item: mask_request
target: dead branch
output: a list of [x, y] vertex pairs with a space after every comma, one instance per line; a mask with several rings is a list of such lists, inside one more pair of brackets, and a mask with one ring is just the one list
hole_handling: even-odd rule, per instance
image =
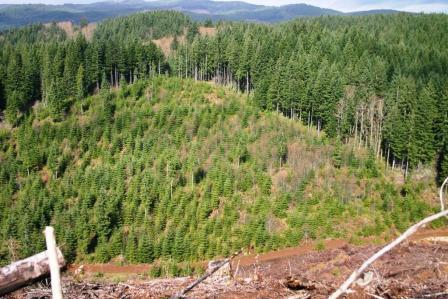
[[442, 211], [438, 213], [428, 217], [422, 220], [416, 224], [412, 226], [396, 239], [376, 253], [361, 265], [361, 267], [353, 272], [349, 278], [332, 294], [329, 297], [329, 299], [336, 299], [347, 291], [350, 286], [362, 273], [365, 270], [375, 261], [389, 251], [413, 234], [420, 228], [433, 221], [445, 216], [448, 216], [448, 210], [444, 210], [443, 199], [443, 190], [445, 185], [448, 181], [447, 177], [440, 188], [440, 193], [439, 193]]
[[307, 293], [301, 293], [303, 294], [299, 294], [292, 296], [288, 297], [288, 299], [307, 299], [311, 298], [311, 294]]
[[229, 257], [225, 259], [219, 264], [213, 268], [210, 272], [205, 274], [195, 281], [182, 290], [171, 297], [171, 299], [177, 299], [184, 298], [186, 294], [192, 290], [195, 287], [206, 279], [217, 271], [222, 267], [228, 263], [234, 258], [242, 253], [242, 249]]
[[368, 295], [374, 297], [372, 298], [380, 299], [384, 299], [384, 298], [374, 294], [367, 292], [365, 293], [368, 294]]
[[440, 292], [438, 293], [430, 294], [422, 295], [422, 297], [436, 297], [448, 295], [448, 292]]

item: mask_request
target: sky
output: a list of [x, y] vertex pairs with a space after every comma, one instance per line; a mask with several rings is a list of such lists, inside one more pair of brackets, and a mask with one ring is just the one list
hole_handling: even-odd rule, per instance
[[[243, 1], [257, 4], [278, 6], [281, 5], [296, 3], [304, 3], [321, 7], [334, 9], [346, 12], [355, 11], [377, 9], [394, 9], [403, 11], [418, 12], [443, 12], [448, 13], [448, 0], [395, 0], [391, 1], [383, 0], [347, 0], [343, 1], [329, 0], [243, 0]], [[83, 3], [98, 2], [102, 0], [0, 0], [0, 4], [7, 3], [12, 3], [16, 4], [21, 3], [39, 3], [52, 4], [75, 3]], [[222, 1], [233, 1], [231, 0], [219, 0]]]
[[[343, 1], [329, 0], [304, 0], [299, 2], [326, 8], [334, 9], [346, 12], [355, 11], [377, 9], [393, 9], [414, 12], [443, 12], [448, 13], [448, 0], [395, 0], [391, 1], [383, 0], [347, 0]], [[256, 3], [266, 5], [281, 5], [294, 3], [298, 3], [298, 1], [290, 0], [249, 0], [245, 2]]]

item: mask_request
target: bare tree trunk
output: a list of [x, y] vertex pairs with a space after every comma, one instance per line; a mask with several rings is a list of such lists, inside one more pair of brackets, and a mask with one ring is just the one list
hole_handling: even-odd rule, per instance
[[387, 169], [389, 161], [390, 155], [390, 144], [388, 144], [386, 163], [386, 169]]
[[52, 293], [53, 299], [62, 299], [62, 293], [60, 275], [60, 269], [58, 258], [58, 250], [56, 246], [56, 241], [53, 227], [47, 226], [45, 229], [45, 234], [47, 250], [48, 260], [50, 270], [51, 278], [51, 283]]
[[187, 78], [188, 74], [188, 47], [186, 47], [185, 60], [185, 78]]
[[441, 207], [441, 210], [444, 211], [445, 209], [443, 198], [443, 194], [445, 186], [448, 184], [448, 177], [447, 177], [442, 184], [440, 189], [439, 191], [439, 195]]
[[246, 93], [249, 94], [249, 89], [250, 91], [249, 86], [249, 73], [247, 70], [246, 75]]
[[408, 156], [406, 159], [405, 177], [405, 180], [408, 176], [409, 162]]
[[317, 122], [317, 125], [318, 137], [320, 137], [320, 133], [321, 123], [320, 117]]
[[362, 105], [361, 116], [361, 121], [360, 134], [360, 138], [358, 146], [358, 148], [360, 148], [362, 144], [363, 140], [364, 136], [365, 138], [364, 127], [364, 105]]
[[308, 114], [308, 123], [307, 124], [309, 129], [311, 125], [311, 111], [309, 111]]
[[205, 69], [204, 73], [206, 75], [204, 76], [206, 81], [208, 81], [208, 73], [207, 68], [208, 70], [207, 64], [207, 60], [208, 58], [206, 53], [205, 60]]

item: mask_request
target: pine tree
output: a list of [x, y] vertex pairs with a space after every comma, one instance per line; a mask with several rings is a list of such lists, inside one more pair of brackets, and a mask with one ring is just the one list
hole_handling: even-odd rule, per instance
[[408, 78], [399, 76], [394, 79], [392, 91], [388, 96], [386, 103], [389, 112], [385, 120], [384, 129], [384, 137], [390, 145], [390, 148], [394, 157], [403, 164], [407, 164], [411, 163], [411, 166], [416, 163], [416, 156], [415, 132], [416, 94], [414, 81]]
[[8, 95], [6, 100], [6, 104], [5, 115], [8, 122], [15, 125], [18, 119], [20, 108], [20, 106], [23, 101], [23, 94], [20, 93], [20, 91], [10, 91]]
[[148, 236], [144, 235], [140, 240], [138, 246], [137, 256], [138, 258], [138, 262], [143, 263], [151, 263], [154, 259], [154, 254], [152, 245]]
[[77, 72], [76, 79], [76, 98], [77, 100], [81, 100], [85, 97], [86, 93], [85, 78], [84, 69], [83, 65], [80, 65]]
[[134, 263], [138, 261], [137, 246], [137, 239], [135, 233], [132, 231], [131, 231], [128, 236], [126, 243], [125, 254], [126, 260], [130, 262], [130, 263]]
[[51, 82], [49, 89], [47, 93], [47, 101], [48, 107], [52, 117], [57, 120], [61, 119], [64, 113], [67, 106], [67, 102], [65, 96], [66, 98], [63, 88], [62, 78], [60, 78]]
[[435, 136], [434, 132], [435, 128], [435, 121], [438, 117], [436, 107], [436, 94], [434, 85], [430, 82], [421, 92], [417, 105], [415, 114], [414, 132], [415, 132], [414, 136], [416, 152], [415, 160], [425, 163], [432, 161], [435, 155]]
[[338, 140], [335, 146], [333, 153], [332, 161], [334, 166], [337, 168], [341, 168], [343, 164], [342, 151], [342, 143]]

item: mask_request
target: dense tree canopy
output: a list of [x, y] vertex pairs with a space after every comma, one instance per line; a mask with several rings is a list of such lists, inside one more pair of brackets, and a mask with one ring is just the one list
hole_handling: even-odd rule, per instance
[[[275, 113], [263, 113], [254, 105], [231, 90], [183, 79], [155, 77], [148, 81], [140, 80], [112, 92], [105, 77], [98, 95], [74, 101], [67, 115], [51, 102], [59, 99], [56, 93], [47, 105], [35, 105], [33, 114], [26, 116], [14, 130], [0, 129], [0, 228], [0, 258], [3, 263], [15, 257], [27, 256], [44, 248], [41, 232], [45, 225], [54, 224], [64, 253], [69, 260], [105, 262], [120, 254], [130, 262], [151, 262], [156, 259], [180, 261], [192, 261], [230, 253], [242, 247], [263, 251], [297, 244], [304, 238], [344, 237], [379, 234], [392, 224], [399, 228], [431, 211], [430, 207], [412, 194], [401, 196], [396, 189], [385, 180], [377, 168], [374, 156], [347, 155], [341, 144], [333, 151], [328, 139], [293, 120], [282, 117]], [[319, 186], [320, 177], [330, 162], [338, 172], [351, 168], [350, 180], [368, 180], [378, 190], [363, 194], [347, 193], [338, 178], [328, 187]], [[348, 218], [355, 220], [362, 218], [369, 224], [356, 230], [345, 224]], [[390, 198], [392, 208], [371, 210], [383, 204], [383, 197]], [[50, 89], [59, 90], [56, 84]]]
[[446, 15], [401, 15], [342, 18], [338, 17], [326, 17], [295, 21], [276, 26], [239, 23], [221, 25], [215, 37], [196, 36], [194, 42], [183, 45], [172, 57], [173, 73], [203, 79], [214, 79], [218, 82], [232, 85], [242, 91], [249, 92], [253, 90], [254, 100], [260, 107], [278, 110], [291, 117], [298, 118], [319, 128], [323, 127], [330, 136], [338, 136], [344, 140], [353, 136], [361, 143], [371, 146], [378, 155], [382, 154], [390, 160], [401, 164], [406, 168], [432, 162], [445, 151], [436, 136], [440, 136], [445, 117], [440, 115], [441, 107], [447, 105], [442, 96], [447, 83], [448, 55], [445, 49], [448, 42], [446, 34], [448, 19]]
[[[356, 237], [382, 233], [388, 227], [401, 228], [432, 210], [417, 197], [418, 190], [407, 185], [401, 190], [388, 182], [376, 159], [381, 156], [394, 165], [401, 165], [407, 173], [420, 164], [435, 165], [440, 178], [448, 175], [448, 34], [448, 17], [444, 15], [398, 15], [355, 17], [328, 17], [301, 19], [275, 26], [243, 23], [219, 23], [211, 31], [178, 12], [155, 12], [114, 19], [100, 23], [90, 40], [81, 34], [69, 37], [58, 25], [36, 25], [0, 33], [0, 107], [2, 114], [0, 133], [0, 262], [31, 254], [45, 247], [40, 234], [45, 225], [54, 224], [68, 259], [106, 261], [122, 253], [129, 262], [150, 262], [157, 259], [196, 260], [228, 253], [245, 246], [262, 251], [296, 244], [305, 238]], [[164, 37], [172, 44], [163, 52], [154, 42]], [[344, 226], [347, 218], [355, 222], [367, 218], [365, 227]], [[335, 178], [322, 184], [323, 176]], [[214, 80], [217, 84], [193, 82]]]

